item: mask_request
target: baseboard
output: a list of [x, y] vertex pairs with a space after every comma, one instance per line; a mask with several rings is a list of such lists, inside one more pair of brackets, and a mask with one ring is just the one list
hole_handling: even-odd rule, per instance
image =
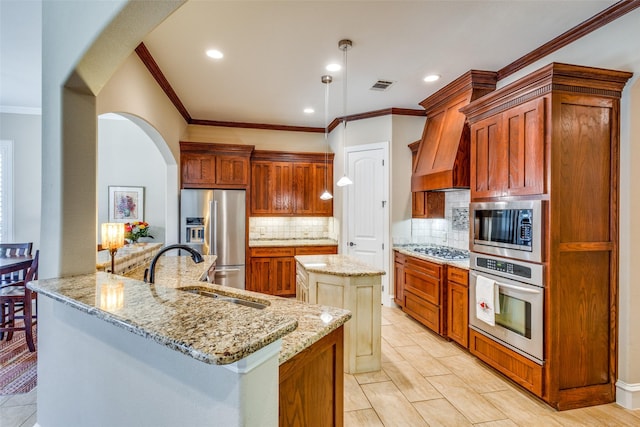
[[640, 409], [640, 383], [632, 384], [628, 384], [620, 380], [617, 380], [616, 385], [616, 403], [624, 408], [633, 410]]

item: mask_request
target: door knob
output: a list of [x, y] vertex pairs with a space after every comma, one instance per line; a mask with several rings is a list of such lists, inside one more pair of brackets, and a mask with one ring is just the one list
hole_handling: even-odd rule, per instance
[[355, 246], [357, 245], [353, 242], [349, 242], [349, 246]]

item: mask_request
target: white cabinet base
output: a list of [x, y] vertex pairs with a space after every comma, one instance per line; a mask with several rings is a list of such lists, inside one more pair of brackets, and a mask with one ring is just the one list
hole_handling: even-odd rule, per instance
[[[345, 324], [344, 331], [344, 371], [351, 374], [376, 371], [381, 370], [381, 276], [342, 276], [307, 272], [308, 276], [308, 285], [305, 290], [308, 294], [308, 303], [344, 308], [352, 312], [352, 318]], [[299, 263], [298, 269], [302, 268]]]

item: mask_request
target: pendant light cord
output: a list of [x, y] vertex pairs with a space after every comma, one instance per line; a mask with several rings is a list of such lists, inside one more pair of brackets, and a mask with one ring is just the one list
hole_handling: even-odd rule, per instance
[[328, 121], [329, 113], [328, 115], [329, 103], [329, 84], [332, 82], [329, 79], [326, 84], [325, 93], [325, 119], [324, 117], [325, 125], [325, 145], [326, 143], [325, 152], [325, 172], [324, 176], [325, 186], [325, 191], [328, 191], [328, 151], [329, 147], [328, 138], [328, 128], [329, 126]]

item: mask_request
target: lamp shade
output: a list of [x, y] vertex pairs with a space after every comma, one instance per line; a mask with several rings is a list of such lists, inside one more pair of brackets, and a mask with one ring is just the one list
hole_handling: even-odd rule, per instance
[[124, 246], [125, 240], [124, 241], [125, 230], [124, 223], [103, 223], [101, 227], [101, 241], [103, 249], [107, 249], [111, 250], [120, 248]]
[[341, 187], [353, 184], [352, 180], [346, 175], [344, 175], [344, 176], [340, 178], [336, 184], [337, 186]]
[[329, 200], [333, 198], [332, 194], [327, 191], [329, 190], [326, 190], [321, 194], [320, 199], [325, 200]]

